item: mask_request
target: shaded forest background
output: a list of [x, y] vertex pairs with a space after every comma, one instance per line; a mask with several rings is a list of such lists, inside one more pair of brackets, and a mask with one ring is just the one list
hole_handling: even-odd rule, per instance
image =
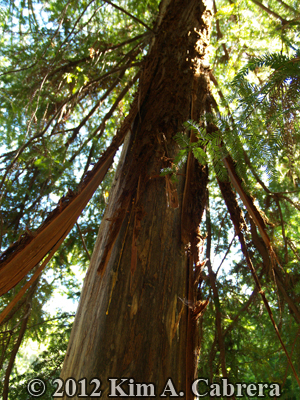
[[[201, 288], [203, 298], [209, 298], [210, 302], [200, 322], [201, 349], [198, 369], [199, 375], [216, 381], [224, 375], [224, 367], [231, 382], [278, 382], [282, 387], [283, 399], [299, 399], [300, 390], [240, 248], [238, 231], [234, 227], [224, 193], [219, 190], [227, 176], [221, 160], [230, 153], [245, 191], [251, 195], [263, 218], [277, 260], [272, 257], [242, 202], [237, 200], [242, 212], [244, 239], [263, 290], [268, 300], [282, 340], [298, 374], [300, 370], [300, 213], [299, 116], [300, 62], [299, 36], [300, 10], [296, 1], [216, 0], [210, 4], [214, 14], [209, 65], [214, 107], [207, 119], [215, 124], [222, 134], [223, 154], [214, 137], [191, 121], [182, 130], [193, 128], [199, 135], [199, 142], [192, 149], [181, 134], [177, 137], [179, 154], [172, 167], [161, 172], [175, 181], [189, 150], [209, 168], [208, 203], [201, 228], [204, 238], [203, 259], [207, 259]], [[34, 233], [55, 207], [68, 199], [87, 178], [91, 169], [111, 142], [124, 117], [128, 114], [143, 63], [153, 35], [152, 27], [158, 12], [158, 1], [92, 1], [15, 2], [2, 1], [0, 12], [1, 37], [0, 44], [0, 135], [1, 139], [0, 222], [1, 252], [14, 242]], [[79, 299], [82, 284], [75, 270], [86, 271], [108, 197], [114, 171], [112, 167], [63, 244], [48, 264], [43, 273], [3, 321], [0, 333], [0, 390], [6, 399], [28, 399], [24, 386], [29, 379], [38, 375], [49, 381], [59, 376], [74, 317], [73, 313], [59, 312], [53, 317], [44, 307], [58, 289], [74, 300]], [[1, 311], [9, 303], [34, 271], [0, 299]], [[32, 342], [43, 343], [44, 349], [28, 360], [24, 351]], [[52, 398], [50, 391], [43, 398]]]

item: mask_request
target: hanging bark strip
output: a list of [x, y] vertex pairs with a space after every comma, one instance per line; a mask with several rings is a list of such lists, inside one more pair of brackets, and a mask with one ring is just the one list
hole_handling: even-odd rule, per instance
[[253, 200], [245, 191], [242, 186], [241, 181], [236, 172], [231, 157], [227, 156], [229, 157], [224, 158], [223, 162], [227, 170], [230, 180], [240, 197], [258, 229], [265, 244], [268, 250], [272, 264], [275, 260], [281, 268], [282, 268], [277, 256], [273, 248], [269, 237], [266, 230], [265, 225], [260, 213], [254, 204]]
[[[72, 228], [80, 214], [103, 179], [113, 160], [114, 153], [106, 159], [98, 170], [94, 177], [79, 195], [62, 198], [59, 206], [54, 211], [55, 214], [52, 214], [38, 230], [37, 233], [25, 237], [25, 246], [20, 252], [18, 245], [14, 249], [13, 256], [8, 261], [4, 260], [0, 270], [0, 295], [2, 295], [12, 288], [24, 278], [45, 256], [50, 251], [59, 244], [60, 245]], [[22, 238], [20, 242], [20, 247], [23, 245]]]
[[[277, 256], [273, 248], [269, 237], [266, 230], [265, 223], [259, 211], [256, 207], [251, 196], [248, 195], [243, 188], [241, 180], [237, 174], [234, 165], [234, 163], [230, 155], [222, 159], [222, 160], [225, 167], [229, 176], [231, 182], [233, 186], [237, 192], [259, 231], [269, 253], [272, 263], [276, 261], [281, 268], [282, 268]], [[219, 130], [213, 123], [208, 123], [207, 128], [207, 132], [215, 132]], [[215, 100], [210, 99], [207, 108], [207, 112], [210, 113]], [[223, 144], [221, 143], [218, 147], [222, 148]]]
[[53, 256], [60, 245], [59, 241], [53, 248], [48, 255], [41, 265], [37, 268], [33, 275], [24, 285], [19, 291], [17, 294], [9, 303], [3, 310], [0, 315], [0, 325], [22, 298], [26, 292], [35, 281], [37, 280], [47, 264]]
[[230, 157], [226, 157], [223, 161], [225, 166], [227, 170], [232, 184], [239, 195], [250, 215], [258, 228], [261, 235], [268, 249], [270, 249], [271, 245], [269, 237], [266, 231], [264, 222], [260, 214], [249, 195], [247, 195], [242, 187], [242, 183], [235, 170], [232, 159]]
[[251, 235], [253, 243], [261, 256], [262, 257], [264, 269], [269, 276], [275, 277], [277, 287], [286, 301], [288, 305], [291, 310], [294, 317], [298, 324], [300, 324], [300, 312], [292, 297], [289, 293], [293, 292], [289, 282], [286, 276], [283, 276], [282, 270], [275, 264], [272, 265], [268, 251], [263, 240], [259, 236], [257, 232], [255, 223], [251, 219], [250, 223], [251, 227]]
[[126, 135], [131, 128], [132, 122], [137, 113], [137, 101], [135, 101], [120, 130], [114, 138], [111, 144], [94, 167], [88, 174], [76, 193], [70, 193], [60, 199], [57, 207], [52, 211], [48, 217], [34, 233], [22, 235], [20, 239], [12, 245], [1, 255], [0, 262], [0, 297], [17, 284], [54, 248], [58, 248], [70, 231], [81, 213], [104, 178], [113, 161], [114, 156], [117, 150], [122, 143]]
[[218, 183], [224, 199], [240, 241], [242, 251], [245, 257], [248, 266], [250, 270], [254, 280], [257, 288], [261, 296], [274, 328], [277, 336], [281, 344], [283, 350], [286, 355], [289, 364], [291, 368], [300, 388], [300, 380], [295, 369], [289, 354], [282, 339], [274, 318], [273, 314], [261, 285], [255, 269], [253, 265], [248, 251], [247, 246], [242, 230], [244, 223], [241, 210], [238, 204], [234, 193], [231, 187], [230, 182], [222, 182], [218, 180]]

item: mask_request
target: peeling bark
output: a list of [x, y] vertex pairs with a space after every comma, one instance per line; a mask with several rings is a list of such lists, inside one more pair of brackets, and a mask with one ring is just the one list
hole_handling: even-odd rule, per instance
[[[78, 379], [99, 377], [102, 382], [102, 397], [106, 399], [110, 390], [106, 378], [134, 378], [135, 382], [153, 382], [157, 391], [156, 395], [160, 395], [169, 377], [173, 382], [177, 391], [185, 391], [185, 399], [192, 399], [191, 382], [195, 376], [195, 364], [197, 319], [194, 314], [197, 309], [190, 310], [181, 300], [195, 300], [194, 291], [195, 275], [192, 267], [196, 257], [198, 228], [205, 205], [207, 170], [191, 157], [184, 175], [180, 175], [176, 187], [159, 175], [167, 159], [172, 161], [179, 148], [173, 138], [176, 133], [183, 130], [183, 122], [192, 117], [198, 121], [205, 108], [206, 95], [209, 91], [206, 55], [210, 31], [211, 12], [207, 10], [201, 1], [191, 0], [162, 1], [161, 10], [155, 30], [156, 34], [142, 70], [138, 93], [138, 112], [125, 142], [121, 158], [110, 195], [110, 200], [101, 225], [91, 262], [85, 281], [61, 376], [65, 379], [70, 376]], [[187, 256], [186, 246], [191, 249]]]
[[[250, 270], [258, 291], [262, 299], [269, 316], [274, 328], [279, 341], [284, 352], [298, 384], [300, 385], [300, 380], [293, 364], [291, 358], [281, 337], [279, 330], [277, 326], [271, 309], [267, 299], [263, 290], [261, 286], [260, 280], [252, 263], [242, 229], [244, 223], [241, 211], [236, 200], [230, 184], [229, 182], [222, 182], [218, 181], [219, 185], [230, 215], [232, 221], [235, 227], [241, 246], [242, 251], [246, 260], [247, 265]], [[255, 217], [259, 222], [258, 226], [259, 230], [265, 232], [266, 237], [268, 238], [265, 228], [265, 225], [258, 211], [254, 208], [254, 220], [256, 224]], [[251, 199], [248, 195], [248, 198], [251, 202]], [[254, 207], [252, 202], [250, 206]]]

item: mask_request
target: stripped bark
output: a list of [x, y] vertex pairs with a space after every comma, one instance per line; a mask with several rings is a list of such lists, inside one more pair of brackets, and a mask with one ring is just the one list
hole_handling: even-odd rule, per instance
[[[84, 208], [89, 201], [93, 194], [104, 178], [113, 161], [114, 156], [131, 126], [131, 122], [137, 113], [137, 102], [135, 102], [121, 129], [114, 138], [111, 145], [109, 146], [93, 169], [89, 173], [79, 189], [77, 193], [69, 193], [61, 198], [57, 207], [51, 213], [38, 229], [33, 233], [27, 232], [23, 235], [1, 255], [0, 262], [0, 296], [12, 288], [18, 283], [53, 249], [58, 248], [72, 228]], [[2, 319], [1, 314], [0, 323]]]
[[159, 175], [166, 162], [171, 163], [179, 148], [173, 138], [176, 133], [183, 130], [182, 123], [191, 118], [198, 120], [206, 108], [206, 100], [209, 90], [206, 53], [209, 39], [211, 14], [199, 0], [166, 0], [161, 3], [158, 21], [155, 27], [156, 34], [142, 70], [137, 98], [138, 112], [126, 141], [110, 195], [109, 203], [102, 222], [88, 272], [85, 281], [62, 372], [62, 378], [99, 377], [103, 383], [102, 397], [107, 398], [109, 391], [107, 377], [134, 378], [136, 382], [153, 382], [159, 395], [170, 376], [178, 392], [184, 390], [186, 399], [192, 400], [191, 383], [195, 376], [197, 345], [197, 320], [208, 301], [199, 302], [196, 298], [199, 275], [193, 271], [195, 265], [201, 266], [199, 259], [199, 237], [198, 226], [205, 206], [207, 171], [190, 155], [185, 174], [179, 176], [178, 183], [172, 186], [166, 178]]
[[[226, 204], [240, 241], [242, 251], [252, 275], [259, 293], [260, 294], [273, 326], [279, 341], [284, 352], [298, 384], [300, 388], [300, 380], [284, 343], [282, 339], [274, 318], [273, 314], [267, 299], [263, 290], [262, 289], [261, 284], [251, 260], [246, 243], [242, 229], [244, 221], [242, 216], [242, 212], [239, 207], [229, 182], [224, 182], [218, 181], [218, 182]], [[261, 222], [260, 226], [265, 233], [265, 226]], [[261, 216], [254, 215], [259, 222], [259, 216], [262, 221]], [[253, 201], [251, 205], [253, 207]], [[258, 223], [254, 220], [256, 224]], [[247, 196], [249, 199], [251, 198]]]

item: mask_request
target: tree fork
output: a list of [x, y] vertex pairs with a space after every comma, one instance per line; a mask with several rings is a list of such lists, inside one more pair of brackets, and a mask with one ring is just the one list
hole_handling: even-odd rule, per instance
[[[191, 155], [184, 175], [179, 177], [176, 187], [178, 203], [167, 201], [170, 194], [169, 177], [160, 177], [160, 171], [166, 161], [170, 165], [179, 148], [173, 138], [175, 134], [183, 129], [182, 124], [191, 117], [198, 120], [205, 109], [206, 98], [209, 91], [207, 57], [212, 14], [200, 0], [170, 0], [162, 2], [155, 30], [156, 34], [142, 70], [138, 92], [139, 110], [126, 139], [111, 192], [108, 206], [102, 221], [88, 272], [86, 277], [61, 376], [66, 379], [71, 376], [77, 379], [85, 377], [89, 380], [96, 377], [102, 380], [102, 397], [106, 399], [109, 393], [108, 378], [134, 378], [135, 382], [154, 383], [158, 396], [171, 377], [177, 391], [185, 391], [185, 399], [192, 399], [191, 382], [195, 376], [195, 340], [191, 346], [190, 338], [194, 338], [197, 325], [180, 299], [191, 299], [191, 279], [195, 278], [190, 265], [191, 256], [186, 254], [186, 246], [197, 249], [193, 242], [198, 233], [198, 228], [205, 205], [207, 171]], [[173, 183], [172, 194], [176, 190]]]

